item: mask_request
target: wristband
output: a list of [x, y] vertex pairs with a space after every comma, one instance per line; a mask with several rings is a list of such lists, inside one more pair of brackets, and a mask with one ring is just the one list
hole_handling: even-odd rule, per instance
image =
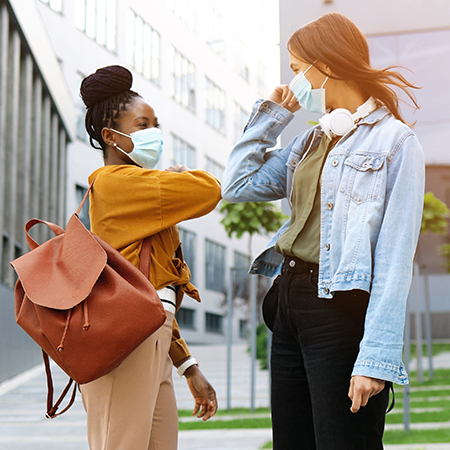
[[192, 366], [195, 365], [199, 366], [198, 365], [198, 363], [196, 359], [192, 357], [191, 357], [184, 362], [177, 368], [177, 372], [180, 377], [182, 377], [187, 369]]

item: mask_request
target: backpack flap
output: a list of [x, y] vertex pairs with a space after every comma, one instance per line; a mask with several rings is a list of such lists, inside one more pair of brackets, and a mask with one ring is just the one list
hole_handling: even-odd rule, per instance
[[68, 222], [65, 233], [58, 235], [26, 254], [11, 262], [18, 275], [21, 284], [28, 298], [37, 305], [60, 310], [66, 310], [72, 308], [87, 298], [107, 263], [107, 254], [90, 232], [83, 225], [75, 213]]

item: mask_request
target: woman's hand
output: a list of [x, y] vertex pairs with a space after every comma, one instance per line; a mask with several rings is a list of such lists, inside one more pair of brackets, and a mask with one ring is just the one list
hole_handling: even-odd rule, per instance
[[176, 164], [172, 166], [171, 166], [164, 170], [168, 171], [180, 173], [182, 172], [192, 170], [185, 166], [180, 164]]
[[350, 407], [351, 412], [355, 413], [359, 411], [360, 407], [366, 406], [369, 400], [369, 398], [380, 393], [384, 389], [385, 385], [385, 381], [378, 379], [362, 376], [353, 376], [350, 382], [350, 386], [348, 395], [352, 402], [351, 409]]
[[196, 365], [195, 365], [188, 368], [184, 374], [186, 378], [189, 388], [194, 398], [195, 402], [194, 410], [193, 410], [192, 415], [199, 413], [196, 417], [201, 418], [205, 421], [214, 416], [217, 410], [217, 402], [216, 393], [214, 389]]
[[301, 108], [291, 89], [290, 89], [288, 85], [281, 85], [276, 87], [273, 92], [269, 95], [268, 99], [273, 101], [287, 109], [293, 113], [297, 111]]

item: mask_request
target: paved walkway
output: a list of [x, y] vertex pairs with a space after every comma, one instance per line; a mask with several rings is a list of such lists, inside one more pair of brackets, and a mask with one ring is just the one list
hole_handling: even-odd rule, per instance
[[[46, 384], [43, 366], [39, 366], [11, 380], [0, 384], [0, 450], [87, 450], [85, 413], [79, 395], [71, 410], [66, 414], [53, 420], [45, 419], [44, 415], [46, 400]], [[271, 429], [226, 430], [181, 431], [179, 437], [179, 450], [256, 450], [271, 439]], [[222, 346], [199, 346], [190, 348], [199, 361], [203, 371], [215, 386], [218, 396], [220, 409], [226, 408], [226, 348]], [[232, 407], [250, 407], [250, 359], [244, 346], [234, 346], [232, 364]], [[268, 406], [268, 377], [267, 372], [258, 371], [256, 378], [256, 391], [255, 402], [257, 406]], [[191, 409], [193, 405], [185, 380], [178, 377], [174, 371], [174, 383], [180, 409]], [[417, 445], [385, 446], [386, 450], [450, 450], [450, 444], [422, 444]], [[64, 386], [66, 379], [65, 375], [55, 367], [54, 378], [57, 393]], [[450, 353], [441, 356], [435, 363], [435, 367], [445, 366], [450, 360]]]

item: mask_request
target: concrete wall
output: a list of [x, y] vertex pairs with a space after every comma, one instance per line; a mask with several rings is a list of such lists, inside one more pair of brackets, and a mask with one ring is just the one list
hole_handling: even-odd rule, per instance
[[12, 290], [0, 284], [0, 378], [0, 382], [10, 378], [42, 362], [42, 354], [39, 348], [15, 322], [14, 315], [14, 296]]

